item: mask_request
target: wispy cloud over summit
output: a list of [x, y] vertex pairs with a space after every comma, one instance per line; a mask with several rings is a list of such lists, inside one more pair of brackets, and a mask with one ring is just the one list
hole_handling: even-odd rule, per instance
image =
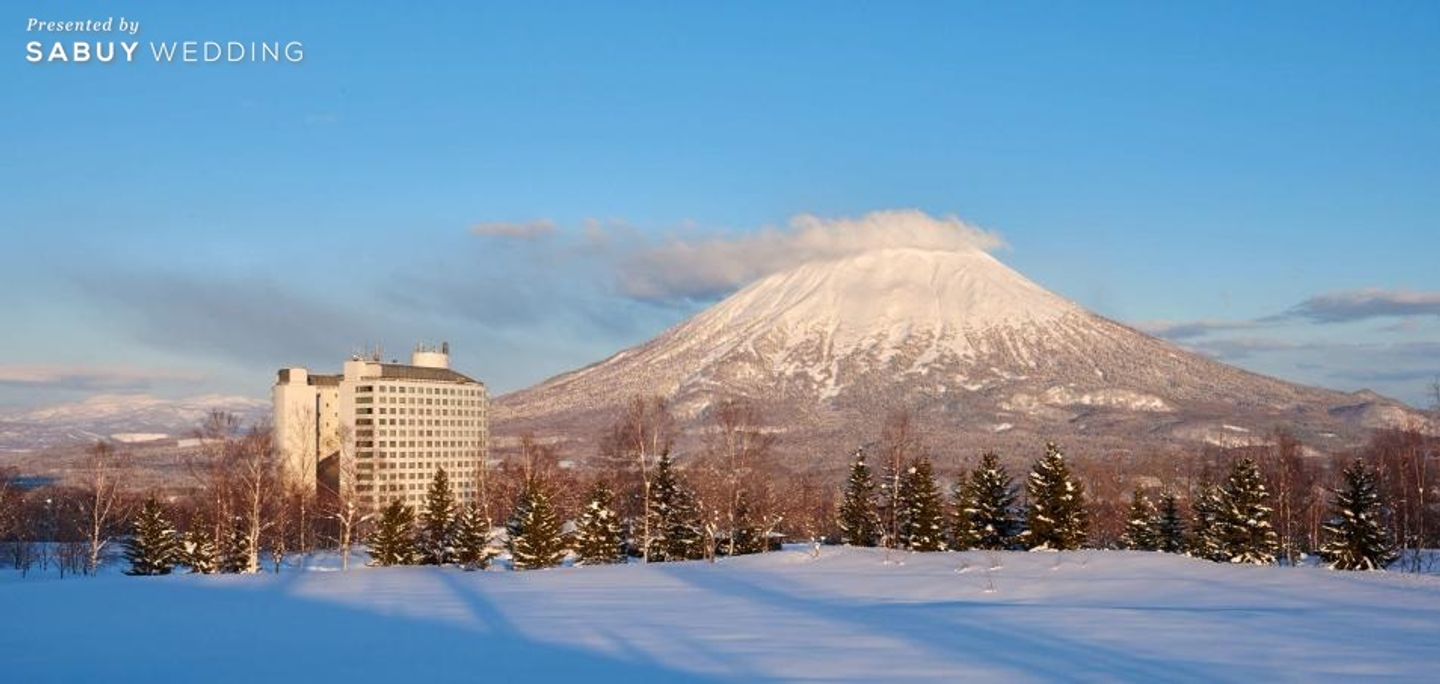
[[477, 237], [524, 242], [547, 264], [584, 262], [583, 272], [609, 274], [613, 293], [626, 299], [663, 305], [720, 298], [758, 279], [809, 262], [835, 259], [884, 248], [913, 248], [952, 251], [976, 250], [991, 251], [1007, 246], [997, 233], [979, 228], [954, 216], [933, 217], [919, 210], [885, 210], [850, 218], [826, 218], [808, 214], [794, 216], [784, 226], [742, 231], [707, 230], [690, 223], [668, 231], [647, 232], [618, 219], [587, 219], [575, 230], [564, 230], [548, 219], [528, 222], [487, 222], [472, 226], [469, 232]]
[[967, 223], [954, 216], [936, 218], [917, 210], [876, 211], [857, 218], [828, 219], [806, 214], [793, 218], [787, 226], [736, 235], [671, 236], [661, 244], [639, 249], [623, 259], [618, 275], [621, 292], [632, 298], [653, 301], [681, 299], [705, 299], [724, 295], [754, 280], [811, 261], [835, 259], [877, 249], [907, 247], [951, 251], [974, 250], [992, 251], [1006, 245], [999, 235]]

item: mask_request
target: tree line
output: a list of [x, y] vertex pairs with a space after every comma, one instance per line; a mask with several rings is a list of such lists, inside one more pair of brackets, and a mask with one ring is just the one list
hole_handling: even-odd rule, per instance
[[489, 485], [469, 512], [488, 529], [491, 498], [510, 503], [508, 515], [492, 535], [473, 537], [486, 559], [478, 564], [431, 552], [423, 548], [464, 548], [447, 516], [450, 505], [443, 470], [438, 470], [419, 513], [397, 500], [386, 505], [371, 541], [372, 558], [380, 565], [427, 563], [481, 567], [503, 549], [509, 552], [512, 569], [525, 570], [558, 566], [572, 553], [577, 566], [626, 563], [631, 557], [646, 562], [697, 560], [762, 552], [768, 549], [783, 518], [777, 490], [771, 486], [773, 440], [760, 426], [753, 408], [734, 402], [717, 408], [703, 451], [683, 468], [674, 460], [675, 423], [662, 400], [635, 400], [604, 434], [597, 462], [589, 473], [559, 467], [558, 453], [529, 436], [521, 438], [518, 454], [482, 480]]
[[22, 491], [0, 472], [0, 552], [19, 570], [54, 565], [63, 573], [92, 574], [123, 547], [133, 572], [256, 572], [280, 568], [288, 555], [335, 549], [347, 568], [354, 546], [364, 543], [376, 565], [433, 564], [482, 569], [505, 549], [515, 569], [550, 568], [569, 556], [580, 565], [708, 559], [768, 551], [783, 539], [910, 550], [1125, 548], [1187, 554], [1220, 562], [1291, 563], [1312, 554], [1339, 568], [1383, 567], [1407, 550], [1417, 570], [1423, 556], [1412, 551], [1437, 545], [1435, 439], [1417, 430], [1381, 432], [1342, 462], [1309, 455], [1294, 438], [1279, 432], [1266, 445], [1152, 459], [1101, 456], [1073, 461], [1050, 443], [1017, 485], [999, 454], [985, 453], [967, 467], [938, 468], [908, 414], [891, 415], [875, 441], [855, 451], [844, 483], [824, 471], [796, 469], [775, 459], [776, 431], [747, 403], [731, 401], [712, 406], [691, 451], [675, 452], [680, 430], [663, 399], [635, 397], [600, 434], [595, 456], [578, 466], [562, 461], [560, 450], [527, 435], [512, 452], [480, 468], [478, 497], [464, 506], [456, 501], [445, 471], [437, 469], [418, 511], [396, 500], [377, 511], [360, 510], [351, 491], [302, 488], [282, 479], [274, 436], [266, 425], [242, 426], [230, 415], [214, 413], [197, 432], [200, 448], [181, 462], [185, 483], [166, 492], [131, 492], [127, 487], [127, 456], [105, 443], [93, 447], [79, 477], [67, 484]]
[[[985, 550], [1070, 551], [1088, 547], [1089, 514], [1083, 484], [1071, 471], [1059, 446], [1048, 442], [1043, 456], [1032, 464], [1022, 491], [993, 452], [982, 455], [979, 465], [951, 486], [948, 498], [936, 482], [929, 458], [921, 457], [898, 467], [879, 484], [863, 453], [857, 453], [846, 481], [838, 519], [843, 544], [868, 547], [883, 546], [918, 552]], [[1271, 497], [1255, 459], [1242, 457], [1235, 460], [1223, 482], [1203, 484], [1185, 516], [1178, 494], [1169, 490], [1160, 492], [1158, 506], [1142, 488], [1134, 491], [1119, 548], [1182, 554], [1217, 562], [1266, 565], [1276, 563], [1281, 544], [1272, 523]], [[1382, 570], [1399, 557], [1386, 521], [1392, 505], [1380, 495], [1376, 470], [1362, 459], [1356, 459], [1343, 471], [1343, 484], [1333, 492], [1332, 515], [1324, 526], [1326, 540], [1315, 552], [1333, 568], [1345, 570]]]

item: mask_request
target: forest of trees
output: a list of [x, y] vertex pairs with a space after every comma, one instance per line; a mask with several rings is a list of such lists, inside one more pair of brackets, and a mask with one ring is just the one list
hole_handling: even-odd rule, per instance
[[355, 545], [364, 544], [374, 565], [428, 564], [483, 569], [506, 550], [515, 570], [575, 565], [700, 560], [770, 551], [782, 541], [880, 547], [911, 551], [1114, 548], [1185, 554], [1218, 562], [1292, 565], [1314, 556], [1336, 569], [1425, 569], [1435, 556], [1415, 550], [1440, 547], [1440, 440], [1419, 430], [1378, 431], [1365, 447], [1334, 457], [1316, 455], [1283, 431], [1259, 445], [1185, 455], [1071, 457], [1057, 444], [1040, 444], [1032, 455], [979, 452], [967, 463], [937, 464], [906, 413], [891, 415], [875, 441], [853, 452], [844, 474], [792, 470], [776, 458], [777, 431], [744, 402], [727, 402], [712, 408], [695, 449], [676, 454], [680, 431], [663, 399], [634, 398], [600, 437], [598, 451], [579, 465], [563, 462], [557, 449], [525, 436], [516, 448], [485, 465], [478, 500], [468, 506], [457, 503], [444, 470], [437, 470], [419, 510], [396, 501], [377, 511], [361, 511], [346, 492], [306, 490], [282, 480], [274, 437], [267, 425], [242, 426], [230, 415], [215, 413], [196, 431], [201, 447], [182, 462], [187, 481], [160, 492], [130, 489], [128, 456], [105, 442], [93, 446], [80, 473], [63, 485], [23, 490], [13, 474], [0, 472], [0, 561], [25, 573], [39, 566], [64, 574], [93, 575], [107, 562], [124, 562], [129, 574], [278, 572], [291, 555], [334, 549], [348, 568]]

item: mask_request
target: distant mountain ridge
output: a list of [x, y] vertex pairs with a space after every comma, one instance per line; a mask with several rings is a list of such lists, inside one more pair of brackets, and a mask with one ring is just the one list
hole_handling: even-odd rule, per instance
[[493, 414], [496, 434], [505, 438], [525, 431], [581, 445], [591, 441], [631, 395], [666, 395], [682, 422], [702, 421], [707, 408], [723, 398], [744, 398], [759, 405], [796, 457], [822, 459], [874, 438], [885, 415], [896, 409], [911, 410], [936, 442], [964, 443], [957, 452], [1008, 442], [1025, 443], [1052, 438], [1122, 449], [1205, 443], [1228, 445], [1261, 439], [1277, 425], [1292, 429], [1319, 448], [1339, 449], [1362, 440], [1372, 427], [1399, 426], [1420, 416], [1403, 404], [1371, 393], [1345, 393], [1294, 384], [1231, 367], [1092, 313], [1030, 281], [985, 252], [897, 248], [807, 264], [762, 279], [654, 339], [595, 364], [499, 398]]
[[39, 408], [0, 413], [0, 451], [31, 451], [103, 440], [126, 442], [144, 442], [188, 437], [212, 410], [221, 410], [237, 414], [248, 422], [263, 417], [270, 407], [269, 402], [246, 397], [218, 395], [205, 395], [181, 399], [165, 399], [143, 394], [107, 394], [92, 396], [82, 401]]

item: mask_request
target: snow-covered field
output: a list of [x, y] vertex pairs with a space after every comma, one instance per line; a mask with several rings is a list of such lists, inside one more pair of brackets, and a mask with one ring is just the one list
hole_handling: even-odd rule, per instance
[[815, 559], [802, 549], [707, 563], [474, 573], [434, 568], [357, 569], [346, 573], [299, 570], [264, 576], [102, 577], [58, 580], [0, 575], [0, 680], [19, 682], [70, 681], [629, 681], [809, 679], [869, 681], [1304, 681], [1372, 679], [1435, 681], [1440, 677], [1440, 577], [1403, 574], [1344, 574], [1321, 569], [1224, 566], [1159, 554], [1118, 552], [897, 554], [889, 564], [883, 551], [827, 548]]

